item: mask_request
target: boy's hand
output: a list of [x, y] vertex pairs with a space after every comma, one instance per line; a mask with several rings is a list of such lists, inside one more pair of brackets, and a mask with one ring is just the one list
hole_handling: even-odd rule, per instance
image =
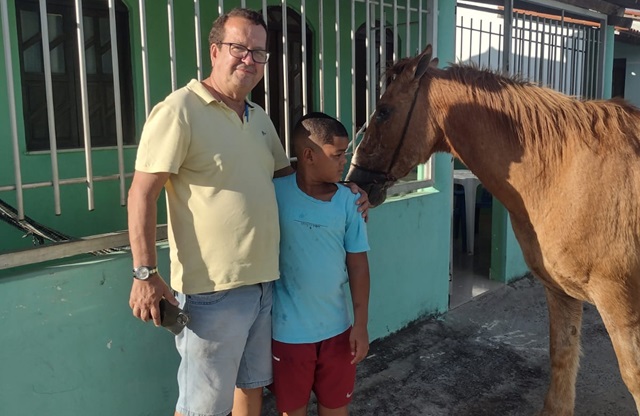
[[354, 358], [351, 362], [351, 364], [356, 364], [363, 360], [366, 356], [368, 352], [369, 348], [369, 340], [367, 328], [359, 326], [355, 326], [351, 328], [350, 337], [350, 341], [351, 353]]
[[347, 183], [347, 184], [353, 193], [356, 194], [360, 193], [360, 198], [355, 202], [358, 206], [358, 211], [361, 212], [362, 216], [366, 222], [368, 219], [368, 212], [370, 205], [368, 198], [368, 194], [365, 191], [358, 187], [358, 185], [352, 182]]

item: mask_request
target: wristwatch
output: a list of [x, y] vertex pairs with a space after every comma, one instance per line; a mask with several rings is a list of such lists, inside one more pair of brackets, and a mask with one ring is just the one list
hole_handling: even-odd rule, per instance
[[133, 277], [139, 280], [146, 280], [151, 276], [159, 272], [157, 266], [140, 266], [138, 267], [133, 269]]

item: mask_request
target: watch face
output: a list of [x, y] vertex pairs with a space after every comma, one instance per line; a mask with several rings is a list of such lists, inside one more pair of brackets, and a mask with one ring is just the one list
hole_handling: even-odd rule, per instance
[[135, 270], [135, 277], [141, 280], [146, 280], [149, 276], [149, 269], [143, 265]]

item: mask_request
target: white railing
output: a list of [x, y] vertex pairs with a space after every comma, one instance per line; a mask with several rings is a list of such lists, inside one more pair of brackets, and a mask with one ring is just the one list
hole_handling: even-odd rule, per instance
[[[72, 241], [57, 243], [50, 245], [40, 247], [21, 250], [5, 254], [0, 254], [0, 270], [48, 261], [61, 259], [88, 253], [98, 253], [104, 250], [121, 247], [128, 248], [129, 242], [129, 236], [127, 231], [121, 231], [88, 237]], [[157, 226], [156, 235], [156, 241], [162, 241], [167, 239], [167, 225]]]

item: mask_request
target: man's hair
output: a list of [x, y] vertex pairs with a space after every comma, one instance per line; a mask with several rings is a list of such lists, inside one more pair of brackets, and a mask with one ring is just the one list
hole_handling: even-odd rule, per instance
[[[321, 112], [313, 112], [305, 115], [295, 125], [292, 136], [296, 153], [310, 141], [315, 143], [319, 146], [326, 144], [332, 144], [335, 137], [348, 137], [348, 132], [342, 123], [335, 118]], [[315, 140], [311, 139], [312, 135]]]
[[228, 12], [218, 17], [213, 23], [209, 36], [209, 46], [219, 43], [224, 41], [225, 31], [225, 25], [228, 19], [232, 17], [239, 17], [248, 20], [256, 25], [261, 25], [267, 32], [267, 26], [261, 13], [250, 9], [242, 8], [235, 8]]

